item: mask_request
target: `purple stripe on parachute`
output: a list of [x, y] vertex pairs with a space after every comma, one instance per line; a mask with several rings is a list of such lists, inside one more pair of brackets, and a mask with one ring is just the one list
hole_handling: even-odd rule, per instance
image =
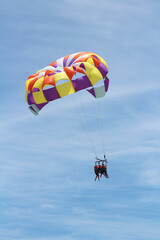
[[48, 76], [55, 75], [53, 73], [49, 73]]
[[85, 70], [86, 70], [85, 67], [85, 66], [82, 62], [79, 66]]
[[32, 92], [38, 92], [39, 90], [39, 88], [34, 88]]
[[95, 97], [96, 97], [95, 93], [94, 88], [90, 88], [92, 89], [86, 90]]
[[109, 80], [107, 76], [106, 76], [104, 81], [105, 91], [106, 93], [108, 90], [109, 84]]
[[36, 92], [40, 91], [39, 90], [38, 88], [34, 88], [33, 91], [29, 93], [28, 92], [27, 100], [29, 105], [34, 104], [35, 104], [35, 100], [34, 100], [32, 92]]
[[35, 100], [34, 100], [32, 92], [28, 93], [27, 97], [27, 101], [29, 105], [34, 104], [35, 104]]
[[76, 66], [73, 65], [73, 70], [76, 71]]
[[68, 66], [72, 65], [72, 63], [77, 59], [73, 58], [72, 59]]
[[86, 88], [92, 86], [91, 83], [86, 75], [84, 76], [79, 78], [75, 80], [72, 80], [72, 83], [74, 88], [76, 92]]
[[59, 71], [59, 73], [63, 71], [60, 70], [55, 70], [54, 75], [58, 73]]
[[55, 65], [49, 65], [55, 67], [56, 68], [60, 65], [57, 63], [53, 64]]
[[66, 65], [68, 58], [64, 58], [66, 59], [63, 59], [63, 66], [66, 67]]
[[40, 110], [46, 105], [49, 103], [47, 101], [46, 103], [36, 104], [37, 108]]
[[60, 98], [60, 96], [56, 88], [55, 87], [51, 87], [53, 88], [43, 90], [44, 95], [47, 101], [52, 101], [56, 99]]
[[100, 63], [97, 69], [99, 70], [103, 77], [104, 78], [108, 72], [108, 70], [104, 64], [102, 63]]

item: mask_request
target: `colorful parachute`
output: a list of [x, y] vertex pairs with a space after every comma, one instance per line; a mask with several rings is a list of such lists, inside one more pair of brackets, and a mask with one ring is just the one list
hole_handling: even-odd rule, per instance
[[[82, 52], [78, 53], [74, 53], [59, 59], [52, 63], [46, 67], [40, 70], [35, 74], [31, 75], [26, 82], [26, 100], [29, 105], [29, 109], [36, 115], [48, 102], [61, 98], [68, 95], [85, 89], [96, 98], [99, 98], [104, 96], [108, 89], [109, 81], [107, 77], [108, 67], [105, 61], [101, 57], [94, 53], [90, 52]], [[102, 86], [96, 87], [93, 86], [103, 78], [103, 82]]]

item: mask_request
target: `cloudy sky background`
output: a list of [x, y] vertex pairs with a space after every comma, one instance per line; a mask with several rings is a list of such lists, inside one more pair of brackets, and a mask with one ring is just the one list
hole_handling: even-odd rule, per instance
[[[160, 5], [159, 0], [116, 0], [112, 1], [106, 0], [97, 1], [93, 0], [83, 0], [79, 1], [67, 0], [54, 1], [49, 0], [5, 1], [1, 0], [0, 15], [1, 28], [0, 49], [1, 54], [0, 63], [1, 68], [0, 161], [0, 239], [7, 240], [80, 240], [84, 239], [135, 240], [160, 239], [160, 148], [160, 84], [159, 80], [160, 34], [159, 17]], [[104, 113], [101, 117], [105, 127], [106, 146], [108, 161], [109, 181], [103, 178], [100, 183], [95, 181], [93, 172], [94, 158], [86, 135], [70, 98], [66, 98], [65, 102], [50, 103], [36, 118], [28, 109], [25, 100], [25, 82], [28, 76], [57, 59], [63, 56], [80, 51], [93, 51], [105, 59], [109, 67], [110, 88], [103, 102]], [[96, 124], [94, 133], [97, 137]]]

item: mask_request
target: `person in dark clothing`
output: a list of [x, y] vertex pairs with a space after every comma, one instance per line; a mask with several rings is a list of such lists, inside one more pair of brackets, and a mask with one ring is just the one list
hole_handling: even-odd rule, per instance
[[101, 176], [100, 176], [101, 178], [102, 174], [107, 178], [109, 178], [107, 171], [107, 167], [103, 162], [102, 167]]
[[100, 181], [99, 174], [99, 170], [97, 165], [95, 163], [94, 169], [95, 175], [96, 173], [95, 182], [98, 177], [98, 181]]

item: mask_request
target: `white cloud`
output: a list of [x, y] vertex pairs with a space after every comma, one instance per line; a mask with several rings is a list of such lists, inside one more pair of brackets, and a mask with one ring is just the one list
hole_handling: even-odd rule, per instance
[[[128, 83], [127, 84], [123, 82], [120, 86], [118, 83], [118, 85], [114, 83], [112, 87], [112, 82], [111, 81], [109, 92], [108, 90], [108, 98], [118, 98], [135, 96], [149, 93], [150, 92], [158, 91], [159, 88], [160, 90], [160, 85], [157, 81], [157, 83], [144, 83], [146, 82], [139, 83], [135, 82], [137, 83], [132, 82]], [[112, 79], [110, 80], [112, 81]]]
[[160, 170], [160, 166], [159, 159], [152, 158], [148, 159], [150, 160], [144, 161], [143, 166], [143, 168], [141, 172], [139, 177], [138, 182], [141, 185], [145, 185], [149, 186], [156, 187], [160, 188], [160, 173], [159, 175]]

